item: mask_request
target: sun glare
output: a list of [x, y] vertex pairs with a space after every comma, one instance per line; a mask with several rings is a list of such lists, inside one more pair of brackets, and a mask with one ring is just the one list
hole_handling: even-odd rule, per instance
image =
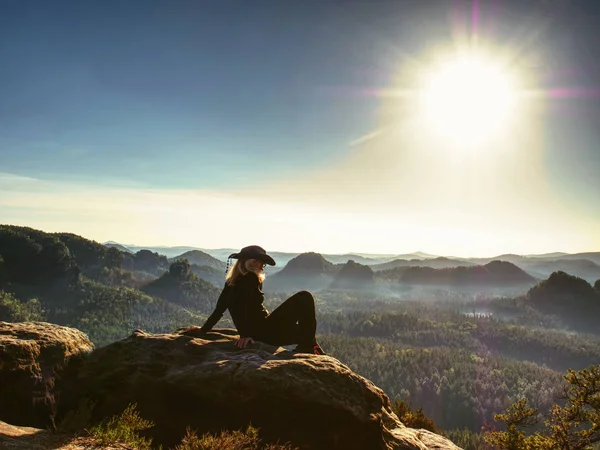
[[444, 60], [431, 68], [424, 78], [421, 99], [422, 110], [428, 130], [439, 133], [442, 138], [460, 144], [478, 144], [508, 131], [510, 121], [514, 115], [517, 92], [513, 75], [502, 65], [480, 55], [472, 54]]

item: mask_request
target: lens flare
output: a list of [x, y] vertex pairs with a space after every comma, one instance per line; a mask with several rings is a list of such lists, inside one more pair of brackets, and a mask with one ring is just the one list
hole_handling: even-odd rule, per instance
[[506, 132], [514, 113], [517, 96], [517, 90], [513, 74], [499, 64], [480, 55], [473, 54], [444, 60], [433, 66], [425, 75], [420, 97], [420, 102], [426, 127], [444, 139], [463, 144], [478, 144], [501, 133]]

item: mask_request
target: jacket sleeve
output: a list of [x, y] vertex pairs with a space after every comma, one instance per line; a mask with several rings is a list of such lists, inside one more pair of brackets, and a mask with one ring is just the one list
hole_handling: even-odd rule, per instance
[[227, 301], [228, 293], [227, 285], [225, 285], [218, 299], [217, 304], [214, 311], [201, 328], [201, 330], [205, 332], [210, 331], [221, 318], [227, 309], [228, 306]]
[[240, 286], [243, 297], [243, 318], [239, 321], [238, 330], [241, 338], [251, 336], [253, 329], [255, 332], [258, 319], [265, 316], [260, 312], [264, 311], [262, 304], [264, 300], [264, 294], [261, 289], [261, 284], [257, 276], [251, 272], [240, 279], [241, 284]]

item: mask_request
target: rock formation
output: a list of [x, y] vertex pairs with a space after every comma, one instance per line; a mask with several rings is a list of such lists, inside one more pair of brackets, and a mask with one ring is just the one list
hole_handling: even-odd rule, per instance
[[[13, 450], [45, 450], [49, 449], [58, 450], [87, 450], [95, 448], [95, 440], [84, 437], [79, 437], [67, 434], [55, 433], [45, 430], [30, 427], [14, 426], [0, 421], [0, 449]], [[124, 450], [123, 446], [119, 445], [118, 447], [101, 447], [105, 450]]]
[[87, 353], [93, 349], [93, 345], [84, 334], [78, 330], [41, 322], [15, 323], [0, 322], [0, 419], [16, 425], [25, 425], [45, 428], [54, 426], [53, 422], [55, 406], [55, 381], [61, 370], [69, 360], [75, 356]]
[[59, 415], [74, 409], [84, 401], [92, 405], [92, 418], [96, 420], [121, 412], [131, 403], [136, 403], [142, 416], [156, 423], [151, 433], [157, 442], [170, 446], [177, 443], [188, 426], [201, 432], [243, 428], [250, 423], [260, 429], [263, 437], [268, 440], [288, 441], [303, 448], [352, 449], [457, 449], [449, 440], [424, 430], [416, 430], [404, 427], [392, 411], [388, 397], [378, 388], [332, 357], [292, 353], [284, 349], [257, 343], [251, 348], [239, 351], [233, 343], [237, 337], [235, 330], [221, 329], [208, 333], [179, 331], [171, 334], [155, 335], [138, 330], [128, 338], [95, 351], [80, 364], [73, 364], [61, 382], [62, 390]]
[[[261, 437], [267, 441], [291, 444], [301, 449], [458, 449], [449, 440], [425, 430], [406, 428], [392, 411], [389, 399], [381, 390], [333, 357], [291, 353], [284, 349], [256, 343], [243, 350], [235, 348], [236, 330], [221, 329], [208, 333], [182, 330], [169, 334], [148, 334], [138, 329], [128, 338], [90, 352], [93, 347], [85, 335], [77, 330], [44, 323], [0, 323], [0, 420], [16, 425], [45, 428], [84, 417], [94, 423], [120, 413], [130, 404], [135, 403], [142, 417], [156, 423], [148, 432], [155, 442], [171, 448], [179, 443], [188, 426], [199, 434], [244, 428], [250, 424], [260, 429]], [[11, 426], [0, 422], [6, 431], [0, 440], [0, 446], [11, 448], [36, 448], [54, 440], [69, 441], [69, 436], [50, 434], [45, 431]]]

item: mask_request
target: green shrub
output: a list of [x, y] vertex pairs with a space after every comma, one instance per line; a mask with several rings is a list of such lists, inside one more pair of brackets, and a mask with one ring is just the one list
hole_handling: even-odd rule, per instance
[[97, 426], [93, 427], [90, 431], [91, 437], [101, 446], [107, 446], [124, 445], [141, 450], [151, 450], [152, 439], [147, 439], [140, 436], [139, 432], [153, 427], [155, 424], [140, 417], [136, 404], [130, 404], [121, 415], [114, 416]]
[[176, 447], [176, 450], [294, 450], [290, 445], [268, 444], [263, 444], [258, 436], [258, 430], [252, 426], [248, 426], [247, 430], [223, 431], [217, 435], [213, 435], [208, 433], [198, 437], [196, 433], [188, 428], [187, 432], [180, 445]]
[[411, 428], [420, 429], [425, 429], [435, 433], [439, 432], [433, 420], [425, 415], [422, 410], [422, 407], [416, 410], [412, 410], [410, 405], [404, 401], [395, 400], [392, 405], [392, 409], [404, 425]]
[[600, 442], [600, 365], [577, 371], [569, 369], [564, 378], [568, 384], [561, 399], [566, 401], [564, 406], [557, 404], [553, 406], [544, 421], [545, 428], [540, 431], [534, 430], [541, 418], [538, 410], [529, 406], [525, 397], [509, 407], [505, 413], [496, 415], [495, 419], [505, 424], [506, 431], [492, 431], [486, 435], [486, 441], [496, 448], [506, 450], [588, 450], [597, 447]]
[[0, 290], [0, 321], [15, 322], [19, 322], [40, 321], [44, 320], [44, 316], [41, 305], [38, 299], [34, 298], [30, 299], [26, 302], [22, 302], [10, 294]]

